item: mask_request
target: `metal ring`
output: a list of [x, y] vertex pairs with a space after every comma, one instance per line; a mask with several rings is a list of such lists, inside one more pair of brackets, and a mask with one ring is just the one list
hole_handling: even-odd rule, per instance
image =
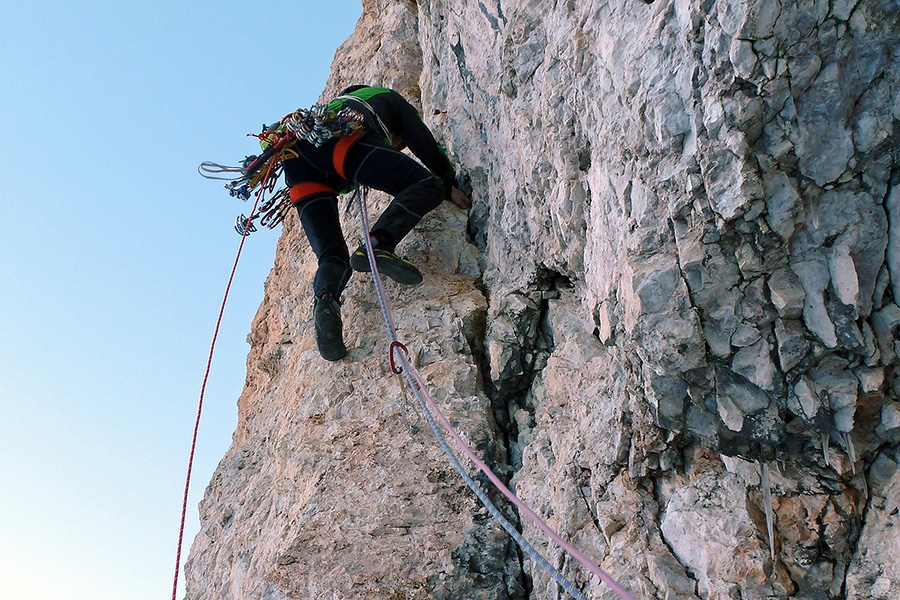
[[394, 348], [397, 347], [401, 348], [406, 354], [408, 358], [408, 350], [401, 342], [397, 341], [393, 341], [389, 348], [389, 354], [391, 371], [395, 374], [399, 374], [402, 373], [402, 368], [396, 366], [394, 359]]

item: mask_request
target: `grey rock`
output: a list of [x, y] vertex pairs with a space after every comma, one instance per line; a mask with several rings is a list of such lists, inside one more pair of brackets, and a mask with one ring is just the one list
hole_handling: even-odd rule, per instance
[[859, 390], [859, 381], [852, 371], [848, 370], [846, 361], [830, 356], [808, 372], [809, 379], [818, 398], [827, 398], [829, 406], [832, 412], [836, 429], [842, 432], [851, 432], [853, 428]]
[[751, 345], [757, 342], [760, 338], [760, 331], [755, 327], [748, 325], [740, 325], [732, 336], [731, 343], [734, 347], [743, 348]]
[[798, 216], [802, 211], [802, 202], [796, 187], [796, 182], [790, 178], [782, 171], [767, 171], [763, 180], [766, 197], [767, 214], [766, 219], [769, 226], [779, 235], [786, 240], [790, 239], [795, 228], [795, 223]]
[[[425, 273], [425, 283], [406, 290], [387, 284], [402, 339], [439, 404], [464, 437], [553, 528], [641, 597], [880, 598], [897, 596], [897, 516], [891, 514], [900, 430], [897, 367], [900, 283], [899, 199], [891, 132], [900, 116], [897, 3], [886, 0], [595, 2], [517, 0], [494, 2], [365, 0], [357, 30], [337, 53], [323, 99], [358, 81], [393, 87], [411, 99], [447, 150], [475, 204], [468, 214], [446, 204], [427, 216], [400, 247]], [[316, 266], [293, 212], [286, 221], [259, 313], [251, 328], [246, 387], [238, 400], [238, 430], [201, 503], [201, 526], [188, 561], [187, 598], [386, 598], [412, 600], [523, 598], [556, 599], [560, 589], [532, 560], [523, 560], [454, 473], [429, 433], [408, 430], [416, 410], [385, 363], [386, 346], [369, 276], [355, 274], [342, 304], [349, 357], [334, 365], [317, 359], [305, 291]], [[523, 523], [525, 535], [591, 598], [610, 598], [612, 592], [573, 563], [531, 523]], [[754, 467], [761, 460], [770, 466], [777, 561], [770, 559], [763, 496]], [[371, 213], [385, 206], [388, 198], [373, 193]], [[357, 222], [348, 218], [348, 243], [355, 244]], [[865, 475], [872, 493], [860, 493]]]
[[882, 368], [856, 368], [855, 373], [860, 383], [860, 390], [864, 393], [874, 393], [880, 391], [885, 381], [885, 370]]
[[900, 186], [895, 186], [892, 189], [885, 202], [885, 206], [891, 226], [889, 230], [889, 240], [887, 248], [886, 263], [889, 269], [890, 273], [891, 288], [895, 299], [900, 297]]
[[800, 317], [803, 313], [806, 293], [799, 278], [789, 268], [780, 268], [773, 271], [768, 280], [768, 286], [771, 300], [781, 318], [788, 319], [794, 319]]
[[815, 418], [821, 407], [821, 402], [819, 397], [809, 379], [805, 377], [801, 377], [793, 389], [794, 396], [798, 402], [799, 412], [795, 410], [795, 413], [810, 419]]
[[651, 374], [645, 378], [645, 392], [655, 411], [657, 421], [661, 426], [674, 431], [682, 431], [685, 414], [685, 404], [688, 393], [688, 386], [681, 378], [670, 376], [655, 376]]
[[879, 424], [876, 429], [876, 434], [885, 439], [889, 439], [896, 442], [896, 440], [900, 434], [900, 403], [894, 402], [883, 404], [881, 411]]
[[854, 151], [851, 132], [845, 125], [831, 121], [832, 115], [841, 113], [843, 100], [839, 81], [840, 71], [837, 63], [827, 63], [816, 74], [804, 96], [797, 103], [797, 114], [800, 136], [795, 142], [802, 172], [821, 186], [834, 182], [843, 174]]
[[828, 265], [831, 278], [831, 284], [838, 300], [858, 312], [859, 298], [859, 283], [854, 263], [848, 246], [842, 244], [833, 246], [829, 258]]
[[727, 428], [735, 432], [742, 432], [744, 425], [744, 413], [729, 394], [722, 393], [716, 396], [719, 417], [721, 418]]
[[805, 335], [803, 326], [799, 321], [790, 319], [778, 319], [775, 326], [775, 334], [778, 346], [779, 365], [782, 371], [786, 373], [797, 367], [810, 352], [810, 344]]
[[734, 356], [732, 360], [732, 370], [745, 377], [752, 383], [761, 389], [773, 391], [777, 372], [771, 357], [771, 347], [767, 340], [761, 339], [749, 346], [741, 348]]
[[[822, 244], [832, 238], [835, 250], [829, 260], [839, 260], [837, 267], [831, 269], [832, 274], [836, 271], [844, 275], [832, 281], [832, 287], [841, 299], [851, 299], [855, 292], [859, 303], [843, 302], [852, 306], [858, 306], [858, 315], [868, 316], [872, 311], [874, 293], [879, 275], [885, 260], [885, 254], [888, 243], [888, 224], [884, 209], [880, 205], [880, 201], [867, 193], [854, 191], [853, 185], [832, 190], [825, 190], [820, 199], [820, 223], [809, 239], [816, 244]], [[853, 275], [850, 271], [850, 261], [845, 257], [848, 253], [852, 261], [852, 267], [855, 272], [856, 283], [852, 282]], [[848, 228], [846, 223], [854, 223], [856, 227]]]
[[862, 323], [861, 331], [864, 346], [860, 351], [866, 366], [873, 367], [880, 361], [881, 355], [874, 332], [871, 326], [867, 321]]
[[830, 279], [826, 261], [822, 258], [811, 258], [791, 263], [791, 268], [801, 282], [804, 290], [804, 300], [803, 319], [808, 329], [817, 336], [824, 345], [829, 348], [834, 348], [838, 345], [837, 333], [826, 308], [824, 293], [828, 286]]
[[889, 303], [873, 314], [871, 320], [872, 328], [875, 334], [883, 363], [890, 363], [896, 355], [894, 348], [894, 343], [896, 338], [897, 328], [900, 323], [900, 306], [893, 303]]
[[860, 550], [855, 554], [847, 572], [847, 598], [869, 598], [875, 600], [887, 600], [900, 594], [900, 552], [896, 544], [896, 535], [894, 531], [900, 523], [896, 500], [900, 495], [900, 474], [896, 470], [896, 463], [881, 456], [873, 466], [872, 472], [877, 475], [873, 477], [871, 508], [868, 517], [860, 535], [859, 546]]
[[640, 301], [640, 312], [645, 315], [662, 312], [682, 282], [677, 268], [672, 265], [659, 269], [650, 270], [637, 275], [634, 279], [635, 291]]
[[[717, 368], [715, 372], [716, 394], [716, 400], [719, 416], [730, 430], [737, 432], [744, 431], [745, 419], [769, 408], [770, 399], [763, 389], [733, 371], [723, 368]], [[754, 435], [759, 434], [751, 431], [747, 435]]]
[[860, 98], [855, 108], [853, 127], [853, 139], [856, 150], [863, 153], [870, 152], [886, 141], [890, 135], [892, 115], [892, 102], [891, 93], [892, 83], [888, 80], [882, 80], [864, 93]]
[[734, 68], [736, 75], [745, 79], [749, 79], [757, 65], [758, 61], [751, 42], [746, 40], [735, 39], [732, 43], [729, 53], [729, 58]]

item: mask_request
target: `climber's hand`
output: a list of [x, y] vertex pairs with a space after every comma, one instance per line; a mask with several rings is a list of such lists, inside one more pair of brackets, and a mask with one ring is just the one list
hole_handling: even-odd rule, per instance
[[472, 204], [470, 199], [457, 188], [453, 187], [451, 190], [450, 201], [461, 209], [468, 210], [471, 208]]

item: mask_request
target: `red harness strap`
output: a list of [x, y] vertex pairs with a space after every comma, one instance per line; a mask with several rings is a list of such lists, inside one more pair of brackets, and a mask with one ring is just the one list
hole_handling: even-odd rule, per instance
[[[296, 205], [298, 202], [315, 195], [321, 194], [338, 195], [337, 190], [324, 184], [315, 182], [301, 182], [290, 187], [290, 197], [292, 204]], [[362, 136], [365, 132], [359, 132], [354, 134], [340, 137], [335, 146], [333, 152], [333, 164], [338, 175], [343, 179], [347, 179], [344, 168], [344, 164], [350, 149]]]
[[334, 166], [338, 175], [343, 179], [347, 179], [344, 168], [344, 164], [348, 153], [350, 149], [362, 136], [364, 132], [359, 132], [354, 134], [341, 137], [335, 145], [333, 160]]
[[315, 195], [322, 194], [337, 195], [337, 190], [323, 184], [312, 182], [301, 182], [290, 187], [290, 196], [292, 204], [296, 204], [304, 199]]

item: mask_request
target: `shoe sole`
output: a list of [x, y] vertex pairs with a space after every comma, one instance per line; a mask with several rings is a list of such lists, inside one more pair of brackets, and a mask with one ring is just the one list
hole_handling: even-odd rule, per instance
[[[398, 283], [404, 285], [417, 285], [423, 281], [422, 275], [416, 267], [410, 262], [398, 257], [395, 259], [381, 255], [380, 257], [376, 252], [376, 263], [379, 273], [383, 274]], [[370, 272], [371, 268], [369, 263], [367, 254], [358, 250], [350, 257], [350, 264], [353, 269], [359, 272]]]

